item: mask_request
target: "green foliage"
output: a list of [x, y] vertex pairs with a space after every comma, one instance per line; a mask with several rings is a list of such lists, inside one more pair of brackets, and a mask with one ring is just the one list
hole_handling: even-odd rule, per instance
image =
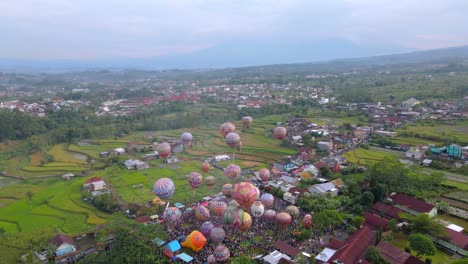
[[[376, 188], [375, 190], [382, 194], [385, 190], [384, 185], [388, 187], [387, 192], [403, 192], [415, 196], [424, 198], [429, 197], [433, 197], [439, 194], [442, 190], [442, 186], [441, 184], [444, 178], [440, 173], [435, 173], [428, 175], [418, 171], [413, 167], [411, 171], [398, 161], [389, 160], [385, 159], [370, 166], [369, 169], [368, 179], [370, 180], [371, 186]], [[378, 184], [382, 184], [379, 188]]]
[[364, 217], [360, 216], [354, 216], [353, 218], [352, 216], [351, 223], [354, 227], [358, 228], [363, 224], [365, 220]]
[[298, 206], [307, 211], [318, 212], [329, 209], [335, 209], [348, 204], [349, 202], [349, 197], [343, 196], [337, 196], [333, 197], [328, 195], [320, 196], [313, 195], [309, 197], [303, 196], [298, 199]]
[[430, 256], [435, 255], [436, 249], [431, 239], [424, 235], [419, 233], [417, 233], [409, 236], [408, 240], [410, 245], [411, 249], [417, 252], [417, 256], [419, 257], [422, 255]]
[[394, 232], [397, 232], [398, 230], [398, 228], [397, 223], [395, 219], [391, 219], [388, 224], [388, 229]]
[[447, 234], [443, 225], [437, 222], [431, 218], [426, 214], [420, 214], [416, 216], [406, 215], [408, 214], [403, 214], [400, 216], [404, 219], [408, 220], [411, 224], [410, 228], [413, 233], [417, 233], [428, 234], [437, 237], [442, 237], [442, 238], [447, 236]]
[[100, 231], [98, 239], [103, 240], [111, 234], [115, 237], [112, 243], [112, 247], [110, 251], [101, 252], [96, 255], [91, 254], [84, 259], [82, 263], [157, 263], [163, 258], [162, 249], [150, 241], [157, 237], [161, 239], [166, 239], [167, 235], [162, 229], [161, 225], [145, 225], [128, 220], [122, 220], [116, 222], [113, 224]]
[[362, 193], [360, 200], [361, 205], [363, 205], [365, 207], [370, 208], [373, 204], [374, 200], [374, 196], [372, 192], [368, 191], [366, 191]]
[[366, 260], [373, 264], [390, 264], [390, 262], [386, 261], [380, 254], [377, 248], [373, 246], [367, 249], [369, 250], [366, 251], [365, 258]]
[[312, 238], [313, 236], [312, 230], [308, 228], [306, 228], [301, 230], [299, 235], [298, 238], [299, 241], [305, 241]]
[[322, 211], [321, 211], [314, 214], [314, 224], [313, 228], [319, 232], [323, 232], [325, 229], [334, 227], [339, 225], [342, 223], [343, 219], [340, 213], [336, 210], [333, 210], [327, 209]]

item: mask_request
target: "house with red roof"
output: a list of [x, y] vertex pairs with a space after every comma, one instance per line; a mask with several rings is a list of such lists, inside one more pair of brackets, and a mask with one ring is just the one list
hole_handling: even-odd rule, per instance
[[369, 227], [373, 230], [382, 231], [386, 231], [388, 227], [389, 220], [375, 214], [367, 212], [365, 212], [363, 216], [365, 220], [364, 224]]
[[430, 217], [433, 217], [437, 215], [437, 209], [435, 206], [418, 199], [412, 197], [404, 194], [399, 193], [397, 194], [392, 194], [388, 199], [393, 202], [394, 206], [404, 211], [413, 215], [423, 214], [422, 213], [426, 214]]
[[377, 215], [381, 215], [387, 219], [391, 220], [392, 219], [401, 220], [400, 216], [398, 215], [401, 213], [405, 213], [404, 211], [391, 205], [382, 203], [381, 202], [377, 202], [377, 203], [373, 205], [371, 212], [377, 214]]
[[437, 244], [442, 247], [451, 252], [456, 253], [465, 257], [468, 257], [468, 236], [463, 232], [463, 228], [458, 229], [451, 227], [455, 225], [451, 225], [446, 227], [447, 238], [439, 238], [435, 239], [436, 244]]
[[330, 241], [329, 247], [326, 247], [322, 252], [317, 255], [317, 259], [318, 263], [326, 263], [349, 264], [365, 264], [369, 263], [364, 257], [366, 252], [369, 247], [375, 244], [376, 239], [376, 235], [368, 226], [364, 226], [356, 232], [343, 242], [333, 238]]
[[382, 240], [377, 246], [377, 250], [378, 250], [380, 254], [384, 259], [392, 264], [423, 264], [425, 263], [421, 260], [413, 256], [409, 253], [402, 250]]

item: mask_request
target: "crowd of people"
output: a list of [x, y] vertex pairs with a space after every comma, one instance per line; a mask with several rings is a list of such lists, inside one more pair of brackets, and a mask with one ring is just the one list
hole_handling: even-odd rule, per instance
[[[310, 253], [317, 254], [327, 243], [328, 239], [332, 236], [337, 235], [331, 229], [321, 236], [313, 230], [313, 238], [306, 241], [299, 242], [297, 237], [294, 233], [302, 228], [302, 219], [307, 212], [300, 210], [300, 215], [294, 218], [290, 225], [281, 228], [276, 222], [269, 222], [262, 217], [256, 218], [252, 217], [253, 222], [251, 227], [247, 230], [243, 232], [239, 228], [231, 226], [225, 224], [223, 216], [219, 216], [211, 212], [209, 219], [200, 221], [195, 217], [194, 210], [198, 204], [187, 205], [187, 206], [182, 215], [180, 219], [175, 223], [164, 223], [170, 236], [170, 241], [175, 240], [182, 242], [193, 230], [199, 230], [203, 222], [208, 221], [212, 222], [214, 226], [223, 228], [226, 234], [225, 239], [219, 244], [223, 244], [229, 249], [231, 257], [242, 256], [254, 257], [261, 255], [266, 255], [275, 250], [274, 246], [275, 240], [281, 240], [299, 249]], [[214, 251], [218, 244], [214, 243], [208, 236], [204, 248], [197, 252], [189, 253], [194, 258], [193, 263], [207, 263], [208, 258]], [[272, 209], [279, 213], [284, 211], [291, 204], [281, 199], [275, 199], [273, 206], [265, 209]], [[228, 203], [230, 199], [223, 196], [216, 198]], [[245, 212], [250, 214], [250, 210]]]

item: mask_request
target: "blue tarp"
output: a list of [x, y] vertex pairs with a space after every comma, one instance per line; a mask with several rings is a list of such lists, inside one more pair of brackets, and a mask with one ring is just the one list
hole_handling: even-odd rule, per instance
[[172, 252], [175, 252], [181, 249], [181, 245], [180, 244], [177, 240], [174, 240], [170, 242], [166, 245], [166, 249], [168, 249]]
[[180, 253], [182, 254], [178, 254], [177, 257], [187, 263], [193, 260], [193, 259], [194, 258], [189, 255], [185, 253]]

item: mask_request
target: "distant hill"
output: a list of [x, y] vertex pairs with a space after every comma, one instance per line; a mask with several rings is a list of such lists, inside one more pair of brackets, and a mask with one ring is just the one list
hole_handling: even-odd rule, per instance
[[[468, 46], [431, 50], [400, 53], [407, 50], [397, 47], [385, 47], [375, 48], [360, 46], [348, 41], [338, 40], [326, 40], [328, 41], [305, 42], [301, 43], [295, 42], [231, 42], [189, 54], [140, 59], [118, 59], [79, 61], [67, 60], [44, 61], [24, 60], [0, 60], [0, 71], [33, 72], [60, 72], [79, 71], [136, 69], [137, 70], [160, 70], [177, 69], [182, 70], [198, 69], [213, 70], [217, 71], [228, 68], [232, 71], [250, 71], [254, 72], [270, 70], [274, 72], [287, 71], [302, 72], [300, 71], [317, 72], [340, 71], [356, 68], [401, 64], [413, 64], [433, 62], [460, 62], [468, 59]], [[391, 55], [382, 54], [399, 53]]]

